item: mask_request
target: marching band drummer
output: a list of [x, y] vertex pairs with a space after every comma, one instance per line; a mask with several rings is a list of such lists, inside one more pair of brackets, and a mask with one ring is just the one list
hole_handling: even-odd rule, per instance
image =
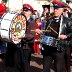
[[[45, 29], [48, 30], [48, 29], [52, 31], [48, 32], [45, 32], [46, 39], [47, 37], [49, 42], [48, 44], [42, 44], [43, 48], [44, 48], [43, 55], [43, 72], [50, 72], [50, 69], [53, 62], [54, 60], [54, 66], [55, 72], [66, 72], [65, 63], [64, 55], [65, 55], [66, 46], [68, 43], [64, 45], [63, 45], [60, 47], [61, 44], [57, 46], [60, 46], [58, 47], [55, 46], [54, 48], [54, 45], [56, 45], [54, 41], [53, 41], [54, 37], [55, 39], [59, 39], [60, 41], [60, 42], [64, 43], [62, 42], [63, 40], [65, 44], [65, 41], [69, 41], [71, 39], [72, 35], [72, 21], [71, 23], [70, 19], [67, 18], [62, 15], [64, 8], [66, 5], [67, 4], [65, 4], [61, 1], [57, 1], [55, 0], [52, 2], [54, 6], [54, 15], [47, 21]], [[53, 45], [52, 47], [51, 42], [53, 42]], [[37, 30], [36, 32], [38, 32]]]
[[35, 29], [35, 21], [34, 21], [32, 17], [31, 19], [31, 17], [33, 10], [32, 6], [31, 6], [28, 4], [23, 4], [23, 9], [22, 14], [26, 16], [27, 22], [26, 23], [26, 27], [25, 38], [22, 39], [21, 44], [21, 48], [18, 48], [18, 50], [16, 50], [15, 55], [15, 72], [31, 72], [30, 63], [31, 53], [34, 48], [33, 49], [34, 42], [34, 38], [35, 32], [30, 31]]

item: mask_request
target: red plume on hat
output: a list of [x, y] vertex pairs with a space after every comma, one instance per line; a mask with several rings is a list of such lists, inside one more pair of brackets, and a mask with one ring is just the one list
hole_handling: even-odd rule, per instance
[[33, 12], [34, 11], [33, 7], [29, 4], [23, 4], [23, 7], [26, 7]]

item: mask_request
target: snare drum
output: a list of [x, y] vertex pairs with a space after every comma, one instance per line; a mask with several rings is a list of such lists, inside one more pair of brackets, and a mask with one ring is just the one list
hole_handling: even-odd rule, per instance
[[58, 46], [56, 45], [57, 43], [57, 41], [54, 37], [48, 36], [43, 35], [41, 38], [41, 43], [47, 45], [54, 47]]
[[21, 40], [19, 37], [24, 37], [25, 36], [26, 26], [26, 17], [23, 15], [19, 13], [13, 12], [9, 12], [5, 13], [1, 18], [0, 25], [0, 35], [3, 40], [10, 41], [16, 44], [22, 41]]

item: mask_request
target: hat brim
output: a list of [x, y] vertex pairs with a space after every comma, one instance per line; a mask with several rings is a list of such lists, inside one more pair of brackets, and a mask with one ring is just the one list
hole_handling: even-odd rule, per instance
[[29, 9], [27, 7], [23, 7], [23, 11], [28, 11]]
[[57, 4], [54, 4], [53, 7], [56, 8], [63, 8], [65, 7]]

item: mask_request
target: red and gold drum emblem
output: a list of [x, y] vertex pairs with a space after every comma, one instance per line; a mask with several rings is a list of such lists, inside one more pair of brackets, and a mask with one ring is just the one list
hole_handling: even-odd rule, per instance
[[11, 35], [12, 41], [16, 44], [20, 42], [21, 41], [21, 37], [24, 37], [25, 36], [26, 26], [26, 19], [23, 15], [20, 15], [16, 16], [16, 17], [12, 23], [11, 26]]

